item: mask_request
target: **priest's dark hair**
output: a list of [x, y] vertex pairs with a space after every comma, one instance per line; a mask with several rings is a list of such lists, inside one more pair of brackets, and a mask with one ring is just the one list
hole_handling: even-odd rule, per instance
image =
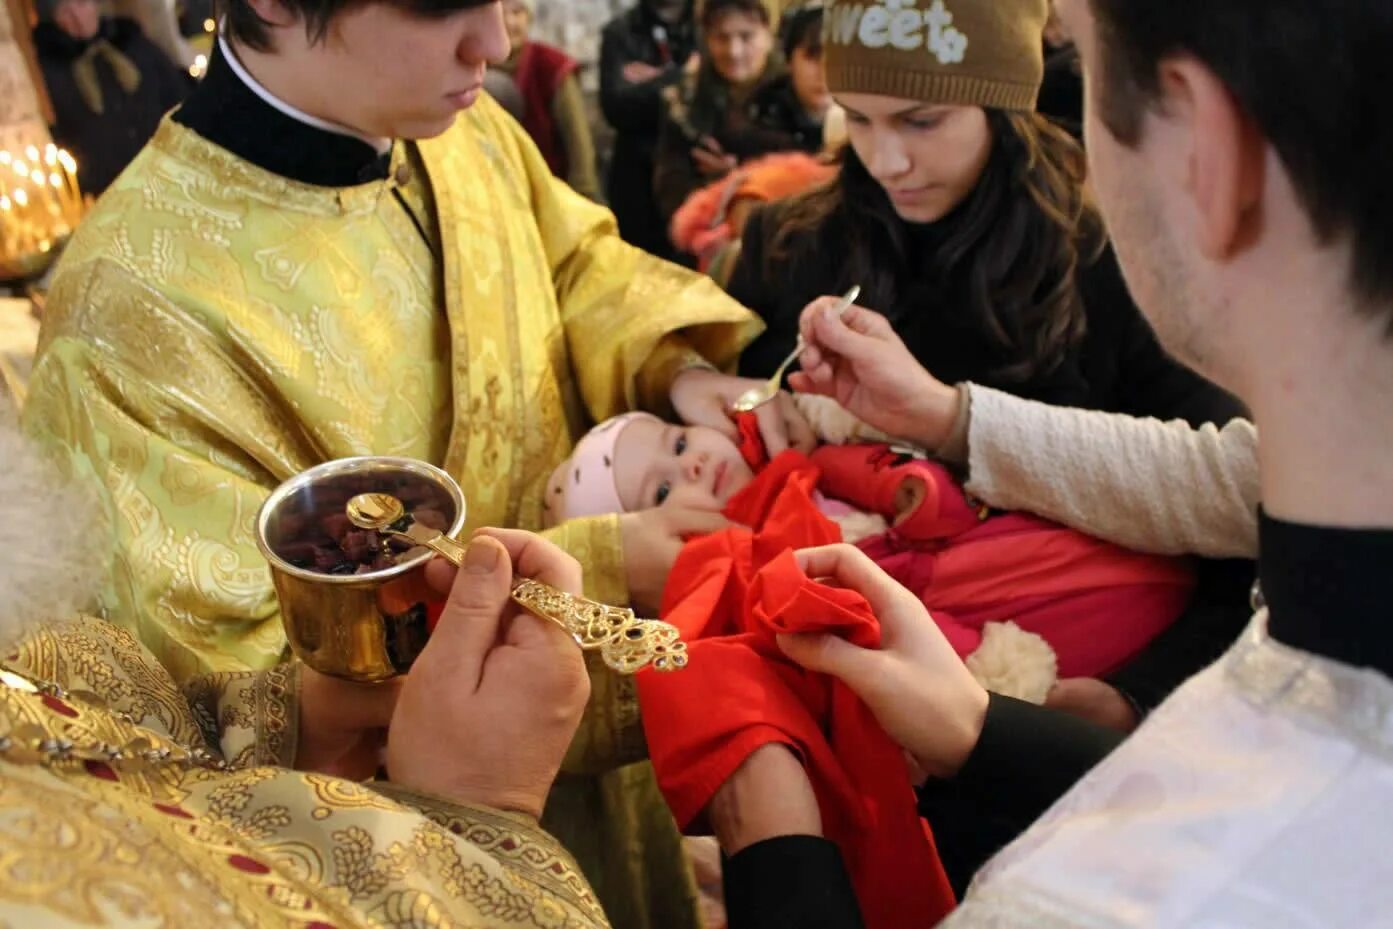
[[[488, 5], [498, 0], [277, 0], [283, 7], [299, 19], [312, 43], [317, 43], [323, 40], [334, 17], [347, 10], [377, 2], [383, 2], [425, 16], [445, 16], [462, 9]], [[272, 24], [260, 15], [249, 0], [215, 0], [224, 35], [235, 43], [263, 52], [272, 52], [271, 33]]]
[[1386, 0], [1144, 0], [1090, 0], [1096, 23], [1100, 65], [1090, 84], [1101, 121], [1122, 145], [1137, 146], [1143, 136], [1145, 115], [1161, 106], [1160, 63], [1171, 55], [1193, 56], [1214, 72], [1275, 151], [1289, 173], [1315, 231], [1326, 242], [1347, 240], [1352, 247], [1351, 290], [1355, 297], [1387, 320], [1393, 337], [1393, 249], [1393, 174], [1387, 162], [1393, 143], [1393, 4]]

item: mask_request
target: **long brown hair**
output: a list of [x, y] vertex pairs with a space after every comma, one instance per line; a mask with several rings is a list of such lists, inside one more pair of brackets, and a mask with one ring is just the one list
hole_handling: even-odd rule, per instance
[[[945, 235], [929, 260], [940, 279], [962, 282], [967, 299], [964, 322], [979, 331], [1007, 362], [982, 376], [999, 383], [1020, 383], [1053, 371], [1085, 331], [1085, 314], [1075, 279], [1081, 264], [1092, 263], [1105, 244], [1101, 222], [1085, 189], [1085, 153], [1070, 136], [1039, 115], [986, 110], [994, 149], [975, 189], [943, 223]], [[926, 256], [909, 252], [909, 224], [898, 217], [887, 194], [848, 144], [842, 152], [838, 179], [789, 203], [764, 271], [775, 282], [783, 265], [801, 266], [836, 255], [847, 283], [862, 285], [861, 304], [892, 314], [897, 305], [899, 284]]]

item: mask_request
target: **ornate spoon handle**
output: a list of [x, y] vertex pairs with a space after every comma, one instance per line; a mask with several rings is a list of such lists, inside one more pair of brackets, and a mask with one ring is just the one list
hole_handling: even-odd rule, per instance
[[[611, 606], [567, 593], [533, 579], [519, 579], [514, 582], [511, 597], [518, 605], [539, 618], [556, 623], [570, 635], [583, 650], [597, 650], [607, 667], [621, 674], [632, 674], [650, 665], [657, 671], [668, 672], [684, 669], [688, 661], [687, 648], [675, 626], [658, 620], [641, 619], [630, 609]], [[401, 535], [420, 545], [428, 547], [457, 566], [463, 563], [465, 545], [439, 532], [414, 522]]]

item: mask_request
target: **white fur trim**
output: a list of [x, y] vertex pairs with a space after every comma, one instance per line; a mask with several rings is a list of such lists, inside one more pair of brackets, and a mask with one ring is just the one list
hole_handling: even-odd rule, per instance
[[795, 407], [801, 412], [820, 440], [827, 444], [842, 445], [857, 443], [889, 442], [893, 440], [890, 436], [861, 421], [830, 397], [807, 394], [794, 394]]
[[0, 512], [0, 630], [0, 645], [9, 645], [40, 622], [68, 619], [75, 613], [90, 606], [109, 564], [108, 532], [92, 494], [70, 482], [20, 434], [13, 409], [0, 398]]
[[989, 623], [984, 626], [981, 646], [965, 660], [968, 669], [983, 687], [992, 692], [1041, 705], [1058, 679], [1057, 657], [1051, 646], [1037, 634], [1026, 631], [1013, 622]]
[[881, 515], [857, 511], [830, 517], [840, 527], [843, 543], [854, 544], [868, 538], [886, 533], [889, 528], [888, 522]]

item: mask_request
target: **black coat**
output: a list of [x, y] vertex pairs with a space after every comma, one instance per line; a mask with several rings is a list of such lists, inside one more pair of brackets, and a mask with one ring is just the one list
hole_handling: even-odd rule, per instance
[[765, 154], [802, 148], [782, 97], [793, 92], [781, 60], [772, 57], [756, 87], [742, 100], [736, 98], [728, 84], [707, 66], [696, 77], [684, 77], [678, 85], [664, 94], [664, 112], [655, 159], [653, 187], [660, 214], [668, 221], [690, 195], [712, 180], [700, 172], [690, 152], [705, 136], [718, 142], [722, 151], [742, 163]]
[[[695, 29], [690, 25], [680, 28], [665, 26], [642, 3], [612, 19], [603, 30], [600, 62], [601, 104], [605, 117], [617, 132], [607, 182], [607, 197], [625, 241], [655, 254], [669, 257], [673, 252], [664, 222], [654, 202], [652, 187], [654, 159], [663, 107], [661, 98], [662, 90], [680, 80], [684, 63], [696, 48]], [[624, 67], [631, 62], [641, 62], [666, 69], [662, 76], [638, 85], [624, 79]]]
[[90, 44], [74, 39], [50, 21], [39, 24], [34, 33], [35, 46], [56, 117], [52, 132], [55, 143], [71, 152], [79, 164], [79, 181], [84, 192], [99, 196], [150, 139], [164, 114], [177, 105], [192, 87], [191, 79], [174, 65], [161, 50], [145, 37], [135, 21], [122, 18], [103, 18], [98, 33], [135, 64], [141, 75], [140, 85], [132, 95], [124, 92], [107, 62], [98, 56], [95, 66], [105, 105], [100, 116], [91, 111], [79, 92], [71, 66]]
[[[1019, 383], [992, 374], [1013, 360], [1002, 355], [979, 329], [957, 309], [964, 302], [965, 283], [953, 280], [939, 281], [929, 273], [906, 272], [895, 307], [872, 307], [885, 313], [920, 364], [946, 383], [970, 381], [1048, 403], [1169, 419], [1180, 417], [1193, 423], [1224, 422], [1245, 413], [1239, 401], [1171, 358], [1160, 346], [1130, 297], [1110, 248], [1080, 273], [1079, 282], [1087, 319], [1087, 333], [1054, 371]], [[787, 206], [775, 203], [755, 210], [745, 228], [741, 255], [728, 286], [731, 295], [765, 319], [768, 329], [741, 356], [742, 375], [767, 378], [795, 346], [799, 316], [807, 304], [818, 297], [843, 293], [853, 282], [845, 279], [841, 264], [834, 260], [806, 260], [796, 266], [779, 265], [766, 274], [765, 256]]]

